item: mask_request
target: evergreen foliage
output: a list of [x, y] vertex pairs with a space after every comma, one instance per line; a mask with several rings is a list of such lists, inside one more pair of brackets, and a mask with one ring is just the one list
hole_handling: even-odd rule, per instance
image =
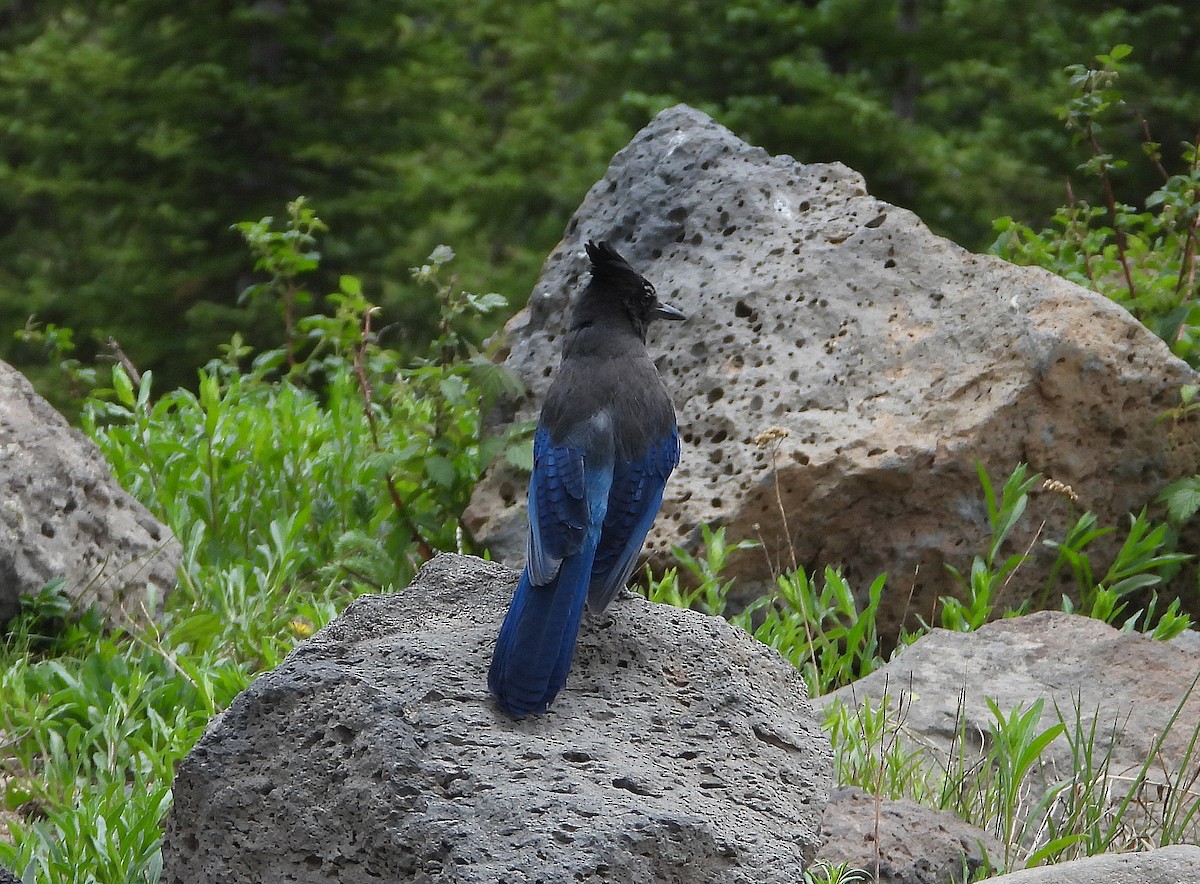
[[[1054, 113], [1071, 89], [1062, 68], [1123, 42], [1140, 48], [1125, 64], [1126, 92], [1163, 144], [1169, 172], [1177, 144], [1193, 135], [1200, 43], [1191, 4], [1012, 0], [867, 0], [585, 3], [573, 0], [395, 5], [370, 3], [170, 3], [160, 0], [59, 1], [8, 6], [0, 20], [0, 329], [21, 329], [29, 317], [74, 329], [84, 362], [114, 337], [135, 366], [155, 370], [166, 387], [193, 383], [195, 369], [236, 329], [255, 347], [277, 339], [275, 318], [235, 307], [248, 282], [232, 223], [264, 215], [301, 192], [317, 200], [332, 228], [318, 290], [331, 290], [351, 268], [376, 293], [395, 344], [417, 348], [435, 332], [437, 306], [407, 275], [408, 257], [452, 241], [463, 254], [458, 269], [467, 288], [490, 286], [519, 302], [573, 210], [615, 152], [657, 111], [680, 100], [698, 106], [752, 142], [806, 161], [842, 161], [864, 173], [874, 194], [913, 209], [937, 229], [972, 247], [983, 244], [991, 219], [1006, 214], [1036, 226], [1050, 217], [1069, 169], [1069, 137]], [[1114, 156], [1128, 160], [1139, 152], [1140, 124], [1131, 114], [1111, 127]], [[1133, 204], [1152, 189], [1145, 169], [1117, 182], [1118, 198]], [[4, 332], [0, 356], [25, 366], [37, 353], [10, 341]]]

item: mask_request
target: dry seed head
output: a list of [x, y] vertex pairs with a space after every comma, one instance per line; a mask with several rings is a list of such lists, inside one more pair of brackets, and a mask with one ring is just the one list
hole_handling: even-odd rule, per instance
[[766, 448], [790, 435], [790, 431], [785, 428], [777, 427], [771, 427], [759, 434], [754, 440], [756, 445], [761, 448]]
[[1042, 489], [1054, 492], [1068, 498], [1071, 502], [1078, 502], [1078, 496], [1070, 486], [1058, 480], [1052, 479], [1046, 479], [1042, 485]]

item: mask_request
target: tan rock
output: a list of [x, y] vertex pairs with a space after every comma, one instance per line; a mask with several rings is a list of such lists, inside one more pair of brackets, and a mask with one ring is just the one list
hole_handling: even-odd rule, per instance
[[[1050, 492], [1034, 498], [1010, 551], [1024, 550], [1044, 520], [1043, 537], [1056, 537], [1085, 508], [1114, 525], [1174, 478], [1200, 470], [1200, 423], [1172, 428], [1159, 418], [1197, 376], [1120, 306], [1050, 274], [969, 253], [932, 233], [914, 214], [871, 197], [861, 176], [842, 165], [807, 165], [751, 147], [698, 111], [680, 105], [662, 113], [615, 156], [605, 177], [592, 188], [542, 272], [527, 308], [510, 321], [508, 365], [524, 377], [533, 394], [510, 417], [534, 419], [558, 356], [569, 297], [585, 270], [584, 239], [610, 239], [691, 321], [652, 330], [650, 345], [676, 401], [684, 444], [682, 464], [672, 478], [647, 550], [659, 556], [675, 544], [698, 548], [700, 523], [725, 524], [730, 539], [764, 537], [767, 549], [742, 554], [735, 564], [743, 593], [753, 594], [794, 557], [803, 566], [842, 564], [861, 593], [879, 572], [891, 576], [880, 617], [885, 631], [916, 612], [929, 617], [937, 597], [955, 590], [944, 563], [965, 569], [982, 546], [987, 522], [974, 462], [981, 461], [999, 485], [1019, 461], [1074, 488], [1078, 505]], [[477, 488], [466, 519], [475, 538], [512, 564], [523, 558], [525, 477], [498, 467]], [[1017, 601], [1043, 582], [1050, 563], [1038, 544], [1007, 601]], [[771, 427], [782, 431], [764, 450], [755, 441]], [[788, 516], [784, 530], [776, 494]]]
[[823, 820], [823, 841], [816, 858], [834, 866], [845, 864], [850, 868], [870, 873], [868, 880], [881, 884], [943, 884], [968, 880], [963, 871], [972, 876], [1004, 856], [1004, 846], [992, 835], [963, 821], [951, 812], [931, 809], [907, 799], [876, 798], [857, 788], [838, 788], [832, 793]]

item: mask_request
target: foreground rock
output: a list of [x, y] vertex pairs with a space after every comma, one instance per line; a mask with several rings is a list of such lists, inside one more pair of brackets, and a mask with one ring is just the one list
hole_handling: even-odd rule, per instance
[[[986, 702], [991, 698], [1006, 716], [1019, 706], [1027, 710], [1040, 698], [1044, 704], [1039, 730], [1058, 723], [1060, 709], [1075, 740], [1077, 709], [1085, 738], [1095, 720], [1093, 760], [1098, 767], [1111, 744], [1111, 761], [1107, 772], [1119, 798], [1149, 757], [1152, 761], [1143, 791], [1151, 818], [1146, 824], [1152, 831], [1157, 813], [1184, 771], [1184, 783], [1200, 765], [1200, 761], [1187, 747], [1200, 720], [1200, 688], [1188, 694], [1200, 670], [1200, 657], [1183, 646], [1121, 632], [1097, 620], [1055, 612], [1041, 613], [993, 622], [970, 634], [936, 630], [907, 647], [884, 668], [817, 701], [821, 707], [840, 702], [856, 707], [867, 698], [877, 705], [887, 693], [893, 710], [903, 704], [904, 732], [914, 744], [930, 747], [941, 757], [950, 750], [960, 724], [968, 744], [968, 760], [980, 751], [980, 738], [995, 720]], [[1042, 755], [1046, 780], [1060, 782], [1069, 777], [1074, 767], [1068, 741], [1061, 736]], [[1186, 697], [1182, 710], [1157, 751], [1156, 742]], [[1192, 837], [1200, 837], [1200, 819], [1194, 819]], [[960, 692], [962, 697], [962, 722], [958, 722]]]
[[1200, 847], [1193, 845], [1176, 845], [1140, 853], [1096, 856], [1052, 866], [1025, 870], [987, 879], [991, 884], [1192, 884], [1200, 880]]
[[973, 875], [980, 869], [1004, 856], [1004, 846], [988, 833], [963, 821], [951, 812], [934, 810], [906, 799], [895, 800], [881, 798], [877, 809], [874, 797], [856, 788], [837, 788], [831, 795], [824, 818], [825, 838], [816, 858], [835, 866], [845, 863], [850, 869], [867, 870], [876, 884], [941, 884], [970, 880], [962, 874]]
[[20, 595], [38, 593], [51, 580], [65, 577], [64, 591], [85, 607], [96, 602], [112, 621], [120, 622], [126, 613], [139, 614], [150, 590], [159, 604], [173, 586], [182, 550], [170, 531], [116, 483], [96, 446], [66, 422], [15, 369], [0, 361], [0, 623], [18, 614]]
[[626, 597], [584, 628], [568, 687], [545, 717], [516, 723], [499, 714], [485, 691], [486, 665], [516, 574], [496, 564], [443, 555], [425, 567], [413, 586], [396, 595], [364, 598], [252, 685], [209, 730], [178, 770], [163, 851], [166, 882], [445, 882], [621, 881], [792, 882], [816, 851], [830, 776], [829, 745], [813, 719], [801, 676], [778, 656], [721, 620]]
[[[1119, 525], [1174, 477], [1200, 472], [1200, 421], [1175, 426], [1159, 418], [1198, 377], [1159, 340], [1114, 303], [1043, 271], [972, 254], [933, 234], [914, 214], [871, 197], [861, 176], [840, 164], [804, 164], [751, 147], [698, 111], [682, 106], [664, 111], [622, 150], [576, 212], [561, 243], [548, 259], [527, 308], [510, 321], [508, 366], [523, 376], [533, 394], [511, 417], [534, 418], [560, 349], [568, 297], [585, 271], [584, 240], [609, 239], [693, 321], [653, 330], [651, 344], [678, 407], [684, 450], [647, 547], [661, 554], [673, 544], [699, 545], [697, 525], [724, 524], [731, 540], [763, 536], [774, 563], [842, 564], [862, 592], [880, 572], [891, 575], [879, 615], [883, 634], [955, 590], [943, 563], [967, 569], [988, 525], [974, 463], [982, 462], [999, 485], [1019, 461], [1074, 488], [1077, 505], [1051, 493], [1034, 498], [1010, 548], [1023, 551], [1044, 519], [1043, 538], [1058, 538], [1078, 513], [1091, 509], [1104, 525]], [[523, 557], [525, 478], [498, 466], [476, 490], [467, 522], [475, 537], [511, 563]], [[740, 591], [754, 595], [771, 576], [766, 555], [755, 549], [734, 561]], [[1038, 586], [1048, 573], [1047, 553], [1038, 543], [1021, 573], [1027, 585]], [[1122, 539], [1114, 535], [1089, 549], [1097, 562]], [[776, 426], [787, 434], [760, 448], [758, 436]], [[787, 513], [788, 534], [782, 529], [777, 493]]]

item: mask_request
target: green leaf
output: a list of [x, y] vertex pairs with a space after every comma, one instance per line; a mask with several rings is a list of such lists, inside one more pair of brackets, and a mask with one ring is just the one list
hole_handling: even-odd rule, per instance
[[445, 457], [437, 456], [432, 456], [424, 462], [425, 471], [431, 480], [445, 488], [453, 487], [457, 479], [457, 472], [452, 462]]
[[470, 362], [470, 379], [479, 389], [485, 401], [490, 402], [502, 397], [516, 399], [525, 394], [525, 386], [520, 376], [510, 368], [484, 359], [477, 359]]
[[1065, 854], [1067, 850], [1075, 845], [1085, 843], [1088, 839], [1088, 834], [1078, 833], [1053, 839], [1031, 854], [1025, 862], [1024, 868], [1033, 868], [1043, 863]]
[[488, 293], [484, 295], [473, 295], [469, 296], [471, 304], [478, 312], [486, 314], [495, 310], [505, 308], [508, 304], [507, 299], [497, 293]]
[[519, 470], [529, 473], [533, 470], [533, 448], [531, 440], [527, 440], [508, 446], [505, 450], [505, 458], [508, 463]]
[[147, 370], [142, 376], [139, 385], [137, 400], [137, 404], [139, 408], [145, 408], [149, 402], [152, 388], [153, 378], [153, 371]]
[[200, 644], [206, 643], [220, 634], [225, 622], [216, 614], [209, 612], [202, 612], [192, 615], [170, 630], [172, 640], [179, 643]]
[[1114, 61], [1119, 61], [1129, 56], [1133, 52], [1133, 47], [1128, 44], [1118, 44], [1112, 48], [1107, 56]]
[[1166, 502], [1169, 519], [1175, 524], [1180, 525], [1190, 520], [1200, 509], [1200, 476], [1192, 476], [1175, 481], [1166, 487], [1155, 499], [1159, 502]]
[[133, 408], [136, 403], [132, 382], [123, 366], [119, 364], [114, 364], [112, 370], [113, 388], [119, 402], [129, 408]]

